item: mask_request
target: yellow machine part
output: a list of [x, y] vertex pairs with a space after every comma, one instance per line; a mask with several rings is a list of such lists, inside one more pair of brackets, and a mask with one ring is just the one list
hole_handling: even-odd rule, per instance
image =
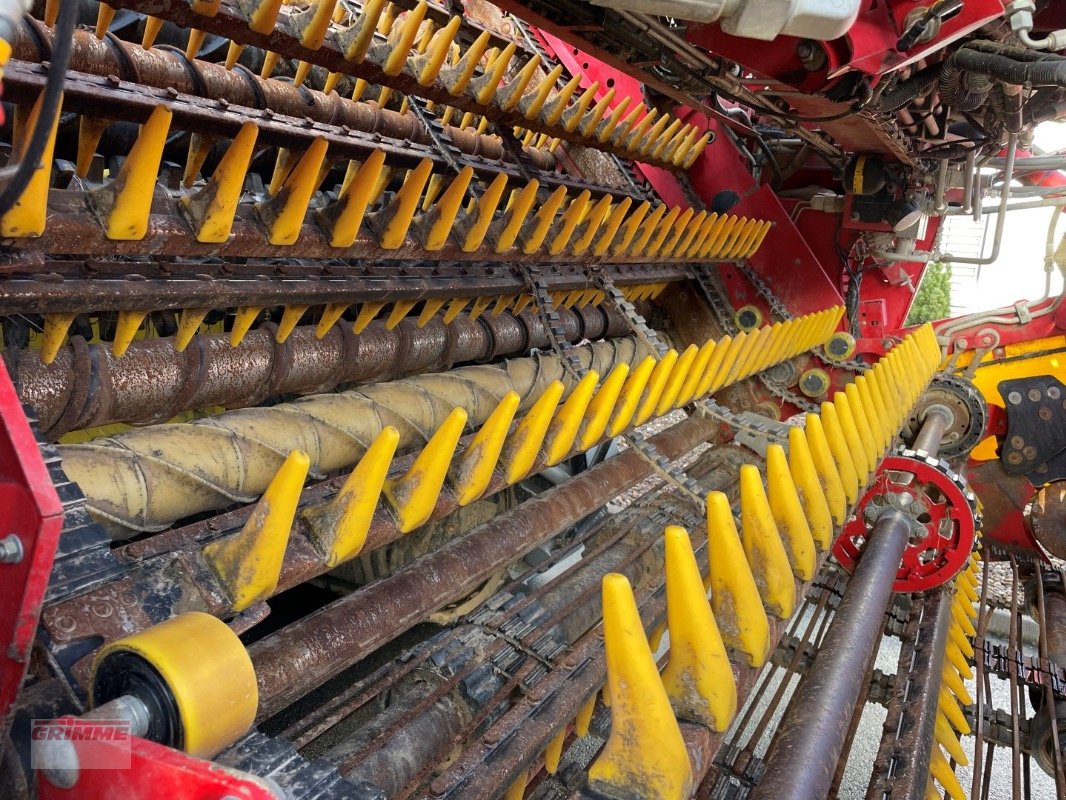
[[255, 672], [249, 655], [235, 632], [214, 616], [200, 612], [189, 612], [132, 635], [111, 642], [99, 650], [94, 661], [94, 673], [109, 655], [125, 651], [139, 656], [157, 670], [173, 696], [180, 715], [184, 738], [184, 751], [199, 757], [210, 757], [234, 742], [252, 726], [258, 707], [258, 693]]
[[[989, 404], [1005, 407], [1005, 402], [997, 389], [1001, 381], [1040, 375], [1053, 375], [1066, 382], [1066, 336], [1058, 336], [1006, 345], [1002, 349], [1002, 355], [986, 354], [973, 373], [973, 382]], [[971, 453], [970, 458], [981, 461], [998, 459], [996, 437], [990, 436], [977, 445]], [[962, 353], [955, 363], [955, 369], [960, 370], [972, 364], [974, 352]]]

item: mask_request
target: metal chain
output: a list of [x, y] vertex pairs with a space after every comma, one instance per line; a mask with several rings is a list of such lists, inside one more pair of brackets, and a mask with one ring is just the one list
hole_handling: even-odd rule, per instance
[[[408, 96], [408, 106], [429, 136], [436, 150], [442, 155], [450, 169], [457, 174], [463, 169], [456, 155], [461, 153], [450, 140], [441, 121], [429, 112], [426, 108], [424, 99], [414, 96]], [[475, 196], [479, 196], [482, 190], [478, 182], [475, 180], [470, 182], [469, 189]]]

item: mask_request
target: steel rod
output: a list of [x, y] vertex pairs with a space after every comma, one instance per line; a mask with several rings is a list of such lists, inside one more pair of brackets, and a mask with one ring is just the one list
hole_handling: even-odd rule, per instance
[[[780, 727], [767, 755], [765, 777], [755, 789], [751, 800], [816, 800], [829, 796], [836, 767], [844, 751], [850, 719], [861, 698], [863, 678], [882, 635], [882, 621], [893, 596], [893, 582], [910, 536], [910, 519], [903, 511], [885, 512], [875, 524], [817, 656], [791, 702], [790, 713]], [[940, 411], [929, 412], [915, 441], [915, 448], [936, 455], [947, 419]]]

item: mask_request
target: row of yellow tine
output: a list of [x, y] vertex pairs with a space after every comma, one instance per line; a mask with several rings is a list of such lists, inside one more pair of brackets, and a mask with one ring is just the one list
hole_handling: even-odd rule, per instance
[[[843, 495], [844, 480], [864, 458], [846, 446], [838, 418], [850, 412], [848, 397], [855, 397], [865, 437], [872, 440], [876, 466], [889, 425], [893, 436], [935, 371], [940, 356], [929, 325], [909, 336], [864, 376], [879, 398], [842, 392], [818, 414], [807, 414], [804, 427], [790, 429], [788, 454], [780, 444], [767, 447], [766, 482], [754, 464], [740, 467], [740, 530], [726, 494], [716, 491], [706, 495], [708, 575], [701, 575], [687, 531], [671, 525], [665, 531], [665, 576], [670, 647], [668, 663], [660, 676], [630, 585], [624, 575], [610, 574], [603, 579], [604, 638], [612, 725], [609, 740], [589, 772], [590, 786], [608, 794], [626, 787], [640, 787], [641, 796], [678, 800], [691, 796], [693, 777], [678, 718], [722, 732], [730, 725], [737, 711], [737, 690], [727, 648], [740, 655], [748, 666], [759, 669], [766, 661], [772, 648], [768, 613], [787, 620], [796, 608], [796, 580], [811, 581], [816, 567], [816, 550], [826, 550], [832, 543], [834, 524], [841, 525], [854, 498]], [[881, 393], [881, 379], [893, 375], [893, 398]]]
[[[450, 243], [467, 253], [486, 247], [499, 255], [519, 248], [523, 254], [588, 256], [664, 260], [747, 258], [754, 254], [771, 228], [770, 222], [643, 202], [630, 213], [631, 198], [616, 203], [609, 194], [594, 201], [588, 189], [573, 197], [560, 185], [537, 208], [539, 183], [535, 178], [522, 188], [513, 188], [506, 202], [508, 176], [500, 172], [478, 199], [467, 198], [474, 171], [468, 165], [444, 187], [442, 178], [432, 175], [433, 162], [426, 158], [407, 173], [394, 196], [381, 198], [390, 177], [380, 149], [361, 162], [350, 162], [338, 199], [313, 215], [335, 249], [352, 248], [365, 225], [382, 249], [395, 250], [411, 242], [435, 252]], [[143, 127], [116, 177], [89, 196], [107, 238], [114, 240], [140, 240], [147, 236], [155, 185], [173, 113], [158, 106]], [[330, 167], [325, 138], [317, 138], [302, 155], [281, 151], [268, 197], [254, 206], [271, 244], [283, 247], [298, 242], [313, 198]], [[250, 121], [241, 128], [204, 187], [181, 198], [180, 207], [199, 242], [224, 243], [229, 239], [255, 149], [257, 126]], [[54, 127], [41, 164], [14, 207], [0, 219], [0, 234], [8, 237], [39, 237], [45, 230], [52, 153], [56, 131]], [[39, 112], [40, 99], [30, 112], [31, 118]], [[33, 130], [30, 124], [17, 126], [19, 131]], [[370, 210], [381, 200], [382, 208]]]
[[[743, 336], [689, 347], [682, 355], [672, 350], [659, 360], [649, 355], [632, 370], [620, 363], [601, 381], [596, 371], [589, 371], [564, 399], [565, 386], [557, 380], [546, 388], [521, 419], [515, 420], [521, 399], [513, 391], [504, 396], [464, 450], [456, 452], [467, 421], [467, 410], [456, 407], [429, 439], [403, 476], [388, 477], [400, 434], [387, 425], [368, 448], [334, 499], [305, 508], [301, 518], [327, 566], [332, 567], [360, 553], [383, 495], [385, 512], [400, 532], [407, 533], [425, 524], [431, 517], [447, 483], [458, 505], [464, 506], [482, 497], [496, 476], [509, 486], [525, 478], [537, 465], [554, 466], [574, 452], [585, 451], [606, 436], [612, 437], [749, 375], [769, 364], [768, 353], [781, 361], [824, 342], [836, 328], [843, 309], [836, 307], [761, 329], [750, 337], [763, 343], [763, 351], [752, 352]], [[236, 611], [274, 593], [310, 459], [301, 451], [291, 452], [240, 533], [206, 546], [205, 556], [221, 579]]]
[[972, 639], [976, 634], [974, 623], [978, 613], [975, 607], [980, 568], [979, 553], [974, 551], [967, 568], [955, 578], [948, 639], [946, 643], [938, 697], [938, 707], [930, 760], [930, 774], [926, 789], [926, 798], [939, 800], [944, 795], [935, 787], [938, 782], [945, 794], [953, 800], [968, 800], [969, 796], [956, 777], [953, 765], [967, 766], [969, 761], [961, 743], [961, 737], [970, 734], [970, 727], [963, 710], [974, 703], [964, 683], [974, 677], [971, 664], [974, 654]]
[[[317, 0], [305, 11], [287, 17], [289, 29], [306, 49], [336, 48], [353, 65], [367, 61], [380, 66], [386, 77], [407, 75], [423, 87], [435, 87], [484, 106], [489, 116], [518, 112], [532, 127], [545, 126], [609, 146], [646, 161], [682, 168], [690, 167], [712, 138], [710, 132], [639, 104], [629, 111], [630, 97], [611, 107], [616, 91], [610, 87], [597, 102], [599, 81], [579, 91], [584, 76], [576, 73], [562, 88], [557, 87], [562, 65], [542, 75], [541, 55], [534, 55], [519, 68], [514, 42], [501, 51], [490, 47], [490, 34], [484, 31], [464, 53], [456, 42], [463, 19], [455, 15], [442, 27], [426, 18], [429, 7], [424, 0], [404, 14], [386, 0], [368, 0], [356, 20], [348, 22], [345, 8], [335, 0]], [[247, 14], [248, 28], [258, 34], [272, 34], [278, 23], [283, 0], [259, 0]], [[206, 17], [216, 16], [221, 0], [193, 0], [192, 9]], [[102, 39], [115, 13], [111, 7], [101, 3], [96, 32]], [[149, 16], [142, 45], [150, 49], [163, 22]], [[193, 30], [186, 52], [193, 59], [203, 40], [203, 33]], [[280, 57], [269, 52], [261, 73], [269, 78]], [[226, 62], [230, 68], [237, 62], [242, 46], [231, 42]], [[310, 62], [301, 62], [296, 71], [296, 84], [302, 84], [311, 70]], [[330, 73], [325, 86], [327, 92], [337, 83], [337, 73]]]
[[[532, 294], [520, 293], [515, 295], [460, 297], [450, 299], [430, 298], [423, 301], [407, 299], [392, 301], [363, 303], [352, 325], [353, 333], [360, 334], [389, 307], [384, 317], [384, 329], [393, 330], [420, 301], [423, 305], [414, 321], [421, 329], [441, 312], [441, 321], [448, 326], [463, 312], [472, 322], [491, 308], [491, 316], [498, 316], [508, 310], [517, 316], [534, 304]], [[65, 341], [77, 315], [73, 313], [54, 313], [45, 315], [39, 352], [43, 363], [52, 364]], [[117, 358], [122, 358], [144, 325], [148, 311], [118, 311], [111, 353]], [[195, 308], [181, 310], [173, 344], [177, 352], [184, 352], [199, 330], [210, 309]], [[598, 306], [607, 298], [602, 290], [591, 288], [553, 293], [554, 306], [564, 308]], [[246, 306], [237, 308], [229, 339], [231, 347], [238, 347], [265, 308], [261, 306]], [[289, 338], [311, 306], [296, 304], [285, 306], [274, 336], [276, 342], [282, 344]], [[329, 303], [322, 307], [315, 328], [315, 338], [323, 339], [348, 309], [349, 303]], [[629, 302], [658, 298], [668, 283], [629, 285], [620, 290]]]

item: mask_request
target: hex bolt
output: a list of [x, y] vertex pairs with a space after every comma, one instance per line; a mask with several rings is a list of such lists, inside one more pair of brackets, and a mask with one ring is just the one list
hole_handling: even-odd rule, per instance
[[12, 564], [16, 564], [21, 562], [24, 556], [24, 549], [20, 539], [16, 534], [12, 533], [0, 541], [0, 563]]

